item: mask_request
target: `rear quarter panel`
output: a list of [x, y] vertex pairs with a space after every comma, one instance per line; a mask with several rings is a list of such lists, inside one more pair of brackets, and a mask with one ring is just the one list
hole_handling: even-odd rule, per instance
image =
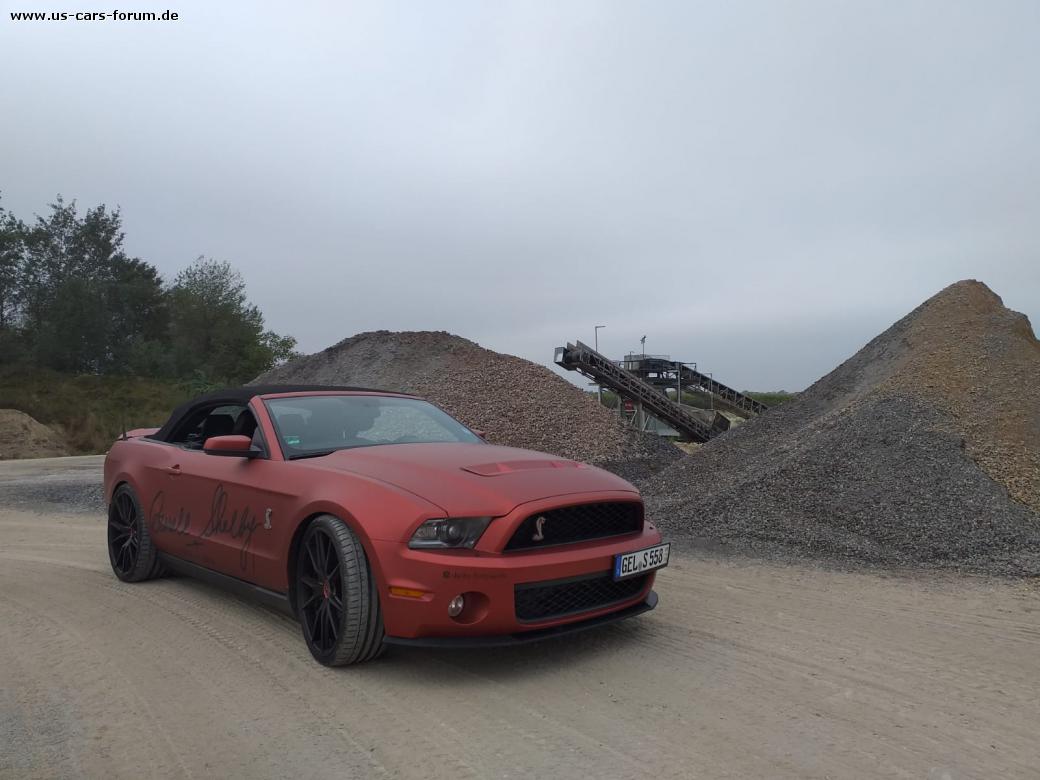
[[[156, 497], [162, 495], [169, 487], [165, 467], [175, 464], [179, 452], [178, 448], [143, 438], [132, 438], [116, 441], [107, 454], [104, 464], [103, 490], [106, 507], [111, 503], [114, 492], [122, 484], [130, 485], [137, 497], [145, 522], [152, 523], [155, 509], [153, 503]], [[185, 541], [173, 538], [174, 534], [152, 534], [153, 541], [158, 549], [170, 553], [176, 543]]]
[[115, 489], [122, 483], [129, 484], [142, 502], [149, 493], [146, 483], [150, 480], [144, 474], [144, 465], [163, 459], [159, 449], [162, 445], [138, 439], [121, 440], [114, 443], [107, 454], [104, 463], [104, 498], [106, 505], [110, 503]]

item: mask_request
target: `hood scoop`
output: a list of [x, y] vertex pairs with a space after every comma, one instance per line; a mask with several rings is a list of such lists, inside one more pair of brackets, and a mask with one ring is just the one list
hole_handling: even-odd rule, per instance
[[489, 477], [498, 476], [510, 473], [540, 469], [588, 468], [586, 464], [575, 461], [567, 460], [532, 459], [528, 460], [515, 460], [473, 465], [461, 467], [462, 470], [478, 476]]

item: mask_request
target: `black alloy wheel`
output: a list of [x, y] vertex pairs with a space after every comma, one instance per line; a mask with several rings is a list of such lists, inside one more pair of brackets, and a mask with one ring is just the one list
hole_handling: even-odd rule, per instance
[[297, 560], [296, 611], [302, 625], [304, 636], [312, 655], [323, 664], [335, 666], [361, 662], [377, 657], [383, 650], [383, 625], [377, 589], [362, 545], [348, 527], [335, 517], [324, 515], [314, 520], [304, 533]]
[[342, 583], [339, 576], [340, 562], [333, 548], [331, 538], [324, 533], [315, 533], [310, 535], [304, 547], [305, 554], [300, 575], [301, 597], [301, 614], [313, 645], [322, 655], [333, 652], [339, 636], [339, 628], [343, 618]]
[[116, 489], [109, 507], [107, 535], [109, 558], [114, 572], [121, 581], [136, 582], [151, 578], [161, 573], [156, 551], [135, 494], [128, 485], [124, 484]]

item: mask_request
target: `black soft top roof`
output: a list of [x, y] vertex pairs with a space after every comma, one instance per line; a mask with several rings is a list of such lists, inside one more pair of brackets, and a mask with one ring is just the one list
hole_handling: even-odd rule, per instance
[[313, 385], [251, 385], [221, 389], [199, 396], [184, 403], [174, 409], [165, 424], [150, 438], [165, 441], [187, 416], [200, 407], [227, 404], [247, 404], [254, 396], [284, 393], [345, 391], [383, 393], [393, 391], [351, 386]]

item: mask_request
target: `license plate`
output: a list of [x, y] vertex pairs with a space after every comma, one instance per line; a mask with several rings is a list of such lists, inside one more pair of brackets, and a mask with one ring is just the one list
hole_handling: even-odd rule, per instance
[[667, 566], [669, 556], [670, 544], [666, 543], [634, 552], [615, 555], [613, 580], [619, 580], [638, 575]]

